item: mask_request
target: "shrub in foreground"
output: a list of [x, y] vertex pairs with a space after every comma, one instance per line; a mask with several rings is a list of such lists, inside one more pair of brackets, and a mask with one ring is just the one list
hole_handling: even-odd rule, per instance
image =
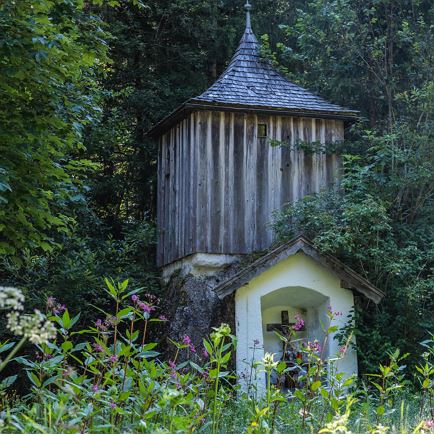
[[[425, 352], [416, 374], [420, 381], [420, 388], [413, 397], [408, 392], [402, 361], [406, 358], [397, 351], [389, 356], [388, 363], [379, 367], [379, 372], [372, 375], [368, 384], [356, 385], [354, 378], [347, 378], [336, 370], [336, 363], [348, 348], [351, 337], [343, 344], [340, 355], [325, 360], [321, 353], [322, 343], [310, 342], [301, 347], [297, 388], [284, 390], [285, 378], [292, 373], [286, 362], [276, 361], [274, 355], [266, 354], [262, 361], [251, 364], [249, 378], [245, 379], [242, 388], [236, 385], [236, 376], [228, 367], [237, 342], [228, 325], [224, 324], [214, 330], [199, 349], [195, 347], [187, 335], [181, 342], [169, 342], [174, 348], [174, 357], [167, 361], [161, 360], [156, 343], [147, 342], [150, 327], [168, 320], [158, 313], [158, 300], [152, 295], [143, 295], [140, 289], [129, 290], [127, 281], [116, 283], [106, 279], [106, 292], [114, 299], [115, 311], [111, 314], [101, 311], [101, 318], [85, 330], [74, 330], [80, 315], [72, 317], [66, 307], [49, 297], [46, 313], [22, 314], [24, 301], [20, 291], [12, 288], [0, 288], [0, 308], [7, 311], [9, 328], [21, 340], [0, 343], [0, 352], [4, 359], [0, 364], [0, 373], [6, 367], [22, 367], [31, 383], [29, 394], [15, 399], [12, 390], [16, 375], [2, 378], [1, 389], [0, 432], [83, 433], [182, 433], [186, 432], [309, 433], [344, 433], [359, 432], [382, 433], [426, 433], [434, 431], [433, 400], [433, 340], [424, 342]], [[17, 355], [26, 340], [37, 347], [36, 357]], [[286, 334], [280, 336], [285, 348], [297, 339], [297, 325]], [[335, 329], [333, 323], [334, 314], [329, 311], [329, 324], [324, 326], [327, 340]], [[267, 382], [262, 390], [252, 380], [262, 372]]]

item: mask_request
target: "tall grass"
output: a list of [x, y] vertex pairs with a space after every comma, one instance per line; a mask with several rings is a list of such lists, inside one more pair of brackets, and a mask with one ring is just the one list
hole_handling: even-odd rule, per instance
[[[49, 433], [290, 433], [434, 433], [433, 397], [434, 353], [433, 339], [424, 342], [420, 365], [414, 373], [406, 372], [404, 355], [397, 351], [386, 356], [386, 362], [363, 382], [345, 376], [334, 369], [336, 362], [345, 352], [323, 361], [319, 343], [308, 343], [304, 346], [297, 389], [283, 391], [282, 381], [289, 373], [287, 363], [275, 359], [274, 355], [266, 354], [263, 360], [252, 364], [246, 386], [241, 388], [235, 374], [228, 368], [236, 346], [236, 340], [227, 324], [215, 329], [197, 349], [186, 335], [181, 342], [172, 342], [175, 356], [170, 360], [162, 360], [156, 343], [147, 342], [148, 330], [167, 319], [158, 313], [158, 300], [150, 295], [143, 295], [139, 289], [130, 290], [127, 281], [117, 283], [107, 280], [107, 291], [113, 299], [116, 307], [114, 314], [101, 312], [101, 319], [83, 330], [75, 330], [79, 315], [72, 317], [67, 309], [50, 298], [45, 315], [38, 313], [35, 321], [21, 324], [22, 301], [16, 304], [3, 302], [1, 306], [15, 322], [12, 326], [19, 338], [19, 342], [0, 342], [0, 351], [8, 365], [27, 376], [31, 388], [25, 396], [14, 398], [13, 389], [15, 375], [3, 379], [1, 385], [0, 432]], [[23, 339], [32, 341], [38, 350], [35, 357], [16, 356], [16, 352]], [[261, 371], [265, 374], [266, 384], [260, 387], [252, 379]], [[297, 330], [279, 336], [287, 344], [297, 337]], [[53, 324], [57, 325], [57, 335], [53, 335]], [[416, 381], [410, 382], [409, 375], [414, 375]], [[8, 298], [3, 292], [0, 301]], [[333, 312], [328, 317], [333, 323]], [[328, 324], [325, 330], [334, 330]], [[15, 299], [22, 300], [18, 292]]]

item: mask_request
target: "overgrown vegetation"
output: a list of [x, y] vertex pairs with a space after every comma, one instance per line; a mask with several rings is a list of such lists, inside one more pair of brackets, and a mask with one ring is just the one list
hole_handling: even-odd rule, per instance
[[[381, 360], [382, 356], [375, 348], [374, 342], [389, 350], [398, 347], [415, 354], [417, 342], [423, 339], [434, 326], [432, 315], [434, 284], [432, 272], [434, 247], [432, 186], [434, 181], [432, 144], [432, 123], [423, 120], [415, 127], [403, 121], [391, 134], [380, 136], [368, 130], [358, 143], [367, 150], [364, 156], [349, 154], [343, 156], [344, 170], [339, 185], [333, 190], [307, 197], [299, 203], [289, 206], [276, 216], [275, 228], [281, 238], [290, 237], [300, 232], [306, 233], [322, 251], [336, 255], [387, 293], [386, 300], [373, 312], [363, 306], [358, 311], [358, 339], [363, 371], [369, 370]], [[411, 110], [422, 119], [432, 119], [432, 103], [423, 99], [425, 95], [418, 93], [417, 98], [412, 98]]]
[[[109, 310], [114, 301], [97, 290], [104, 275], [127, 277], [134, 286], [146, 286], [151, 293], [159, 292], [154, 261], [156, 145], [144, 136], [150, 126], [186, 99], [199, 93], [222, 72], [234, 50], [244, 25], [243, 1], [175, 0], [88, 1], [76, 0], [4, 0], [0, 8], [0, 283], [23, 288], [30, 306], [41, 309], [50, 295], [63, 300], [73, 312], [82, 312], [78, 322], [84, 327], [98, 318], [98, 308]], [[398, 348], [410, 355], [405, 362], [414, 367], [419, 362], [420, 344], [433, 330], [433, 261], [434, 257], [433, 210], [433, 3], [428, 0], [351, 0], [255, 0], [252, 20], [256, 35], [264, 35], [263, 55], [271, 58], [294, 81], [335, 102], [361, 111], [361, 122], [348, 128], [343, 148], [344, 172], [339, 186], [333, 191], [308, 198], [277, 216], [276, 228], [283, 239], [298, 231], [307, 232], [320, 250], [337, 255], [388, 294], [378, 309], [364, 306], [356, 312], [359, 359], [362, 375], [371, 372]], [[224, 408], [225, 421], [250, 419], [249, 404]], [[357, 411], [367, 416], [370, 406], [359, 402]], [[2, 323], [1, 337], [11, 334]]]
[[67, 210], [79, 200], [79, 192], [87, 172], [93, 165], [83, 155], [83, 134], [85, 126], [93, 123], [98, 112], [97, 99], [99, 93], [96, 75], [107, 61], [107, 46], [104, 42], [100, 17], [85, 10], [84, 6], [71, 2], [31, 1], [26, 0], [18, 2], [4, 2], [0, 7], [1, 92], [0, 105], [1, 126], [0, 139], [0, 173], [1, 231], [0, 254], [19, 266], [23, 265], [22, 256], [27, 251], [52, 252], [56, 245], [55, 232], [67, 234], [74, 214]]
[[[251, 433], [292, 432], [345, 433], [356, 432], [379, 433], [427, 433], [434, 429], [433, 385], [434, 371], [434, 339], [423, 342], [425, 352], [419, 359], [417, 370], [409, 373], [402, 361], [407, 357], [396, 351], [388, 355], [387, 362], [365, 383], [357, 385], [353, 377], [345, 378], [337, 369], [339, 360], [348, 349], [349, 340], [342, 346], [339, 354], [326, 360], [322, 357], [321, 344], [308, 342], [302, 349], [303, 355], [298, 365], [300, 372], [298, 388], [284, 392], [280, 387], [285, 376], [291, 374], [285, 362], [274, 361], [274, 355], [267, 354], [251, 367], [259, 381], [251, 384], [246, 376], [241, 388], [234, 383], [235, 375], [227, 368], [237, 344], [229, 326], [223, 324], [203, 340], [203, 348], [195, 348], [187, 335], [180, 343], [170, 342], [177, 349], [173, 360], [160, 360], [157, 344], [148, 342], [147, 337], [150, 328], [167, 319], [159, 313], [156, 298], [137, 289], [129, 290], [128, 281], [116, 283], [106, 279], [107, 293], [116, 305], [113, 312], [100, 312], [100, 319], [85, 329], [77, 329], [78, 315], [72, 317], [67, 307], [50, 298], [46, 316], [39, 312], [29, 315], [17, 315], [24, 309], [22, 293], [14, 288], [0, 288], [0, 308], [8, 310], [8, 327], [22, 339], [18, 342], [0, 342], [0, 352], [7, 355], [0, 367], [0, 371], [10, 362], [24, 369], [32, 385], [25, 399], [10, 399], [8, 390], [15, 380], [14, 376], [3, 379], [1, 386], [0, 432], [37, 432], [46, 433], [181, 432], [228, 433], [241, 431]], [[17, 357], [17, 352], [26, 338], [37, 346], [36, 357]], [[323, 324], [327, 340], [334, 329], [334, 313], [329, 311], [329, 324]], [[289, 343], [298, 338], [295, 328], [280, 338]], [[416, 378], [418, 385], [411, 396], [408, 379], [411, 375]], [[187, 361], [178, 363], [180, 352], [187, 352]], [[279, 378], [276, 386], [270, 381], [273, 374]]]
[[434, 94], [434, 83], [428, 73], [420, 88], [394, 94], [392, 119], [383, 126], [372, 129], [362, 129], [359, 124], [353, 128], [353, 139], [341, 145], [343, 172], [334, 189], [310, 196], [277, 214], [274, 226], [281, 240], [302, 232], [312, 239], [320, 250], [337, 256], [385, 292], [387, 297], [375, 311], [361, 305], [357, 312], [359, 356], [363, 373], [369, 371], [381, 361], [384, 353], [377, 351], [378, 346], [390, 351], [397, 347], [416, 355], [417, 342], [425, 338], [434, 328], [432, 313], [434, 309], [434, 281], [433, 276], [434, 254], [434, 170], [433, 136]]

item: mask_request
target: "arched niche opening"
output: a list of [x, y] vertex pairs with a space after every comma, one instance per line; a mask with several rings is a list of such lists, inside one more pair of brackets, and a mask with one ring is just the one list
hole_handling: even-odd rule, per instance
[[[291, 344], [295, 350], [304, 343], [311, 341], [317, 340], [322, 344], [324, 340], [325, 334], [323, 330], [323, 325], [327, 325], [327, 310], [331, 300], [328, 297], [313, 289], [299, 286], [292, 286], [290, 287], [284, 287], [273, 291], [261, 297], [261, 311], [264, 352], [275, 353], [275, 360], [280, 360], [283, 355], [283, 344], [280, 338], [276, 334], [274, 330], [279, 331], [279, 326], [284, 322], [288, 322], [290, 326], [296, 322], [296, 316], [299, 315], [303, 319], [305, 324], [303, 329], [297, 332]], [[323, 357], [329, 356], [329, 348], [325, 347], [322, 352]]]

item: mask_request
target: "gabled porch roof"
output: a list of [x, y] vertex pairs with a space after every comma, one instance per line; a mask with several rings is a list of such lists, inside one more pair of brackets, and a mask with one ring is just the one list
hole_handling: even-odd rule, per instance
[[214, 290], [220, 299], [222, 299], [235, 291], [242, 286], [247, 284], [254, 278], [258, 276], [281, 261], [300, 252], [302, 252], [316, 261], [328, 269], [340, 279], [342, 287], [356, 291], [378, 304], [385, 295], [384, 292], [377, 288], [366, 279], [336, 258], [332, 255], [320, 253], [310, 240], [301, 235], [286, 242], [273, 249], [242, 269], [230, 278], [219, 285]]

